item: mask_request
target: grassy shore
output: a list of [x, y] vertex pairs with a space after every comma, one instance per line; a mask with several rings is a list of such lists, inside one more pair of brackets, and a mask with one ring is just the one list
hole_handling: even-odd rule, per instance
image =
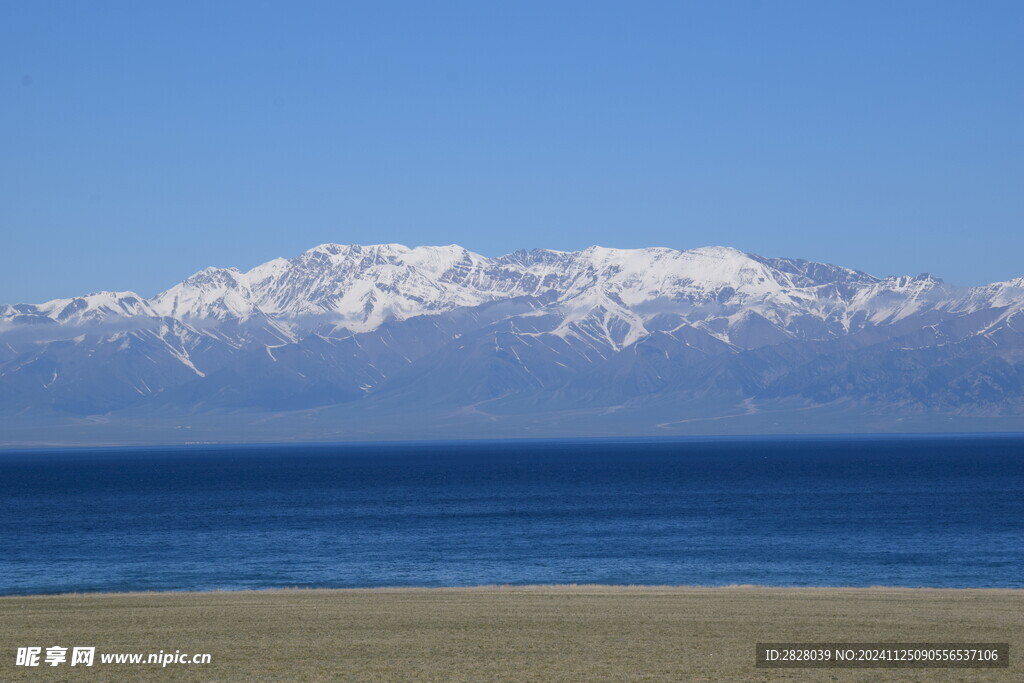
[[[444, 681], [528, 680], [541, 681], [650, 680], [872, 680], [1023, 680], [1024, 668], [1024, 591], [999, 590], [718, 588], [547, 586], [452, 589], [302, 590], [239, 592], [70, 595], [0, 598], [0, 680], [403, 680]], [[1008, 670], [871, 669], [765, 670], [753, 667], [756, 641], [795, 641], [1010, 642], [1011, 666]], [[91, 669], [67, 666], [27, 668], [14, 666], [17, 646], [95, 646], [98, 652], [166, 652], [211, 653], [211, 665], [120, 665], [96, 663]]]

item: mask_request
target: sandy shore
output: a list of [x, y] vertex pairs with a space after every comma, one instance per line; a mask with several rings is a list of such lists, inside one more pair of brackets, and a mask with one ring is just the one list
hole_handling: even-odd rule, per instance
[[[840, 589], [549, 586], [451, 589], [305, 590], [237, 592], [70, 595], [0, 598], [0, 680], [413, 680], [436, 681], [532, 680], [541, 681], [648, 680], [921, 680], [1023, 680], [1024, 671], [1024, 590]], [[754, 646], [757, 641], [795, 641], [1010, 642], [1011, 668], [1000, 670], [879, 669], [767, 670], [754, 668]], [[15, 665], [17, 647], [52, 646], [95, 646], [97, 653], [210, 653], [211, 664], [102, 664], [98, 658], [92, 669], [68, 666], [26, 668]]]

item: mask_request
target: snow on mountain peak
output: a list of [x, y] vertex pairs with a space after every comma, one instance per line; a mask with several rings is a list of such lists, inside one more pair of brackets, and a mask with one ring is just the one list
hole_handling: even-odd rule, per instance
[[236, 268], [224, 268], [208, 267], [196, 273], [177, 285], [157, 295], [151, 302], [154, 310], [161, 316], [183, 319], [206, 318], [223, 319], [229, 317], [243, 318], [252, 314], [257, 308], [252, 301], [247, 276]]
[[715, 298], [724, 289], [729, 288], [737, 295], [750, 298], [761, 298], [773, 295], [782, 295], [784, 286], [791, 285], [787, 275], [775, 271], [741, 251], [726, 247], [707, 247], [683, 251], [665, 248], [619, 249], [593, 247], [578, 253], [578, 258], [592, 268], [594, 281], [617, 292], [627, 304], [636, 304], [653, 299], [686, 297], [700, 299]]
[[55, 299], [37, 305], [23, 304], [5, 307], [3, 317], [9, 319], [19, 316], [29, 316], [37, 319], [46, 318], [58, 323], [70, 325], [100, 323], [110, 319], [152, 315], [152, 310], [147, 300], [132, 291], [115, 292], [111, 291], [101, 291], [79, 297]]
[[287, 269], [290, 263], [288, 259], [280, 257], [259, 265], [251, 269], [244, 274], [251, 288], [257, 287], [261, 284], [270, 279], [278, 277]]
[[148, 301], [131, 293], [99, 293], [79, 298], [2, 308], [2, 318], [7, 321], [46, 317], [55, 322], [72, 324], [110, 317], [154, 316], [186, 321], [258, 318], [284, 336], [304, 325], [327, 325], [327, 330], [370, 331], [385, 322], [519, 297], [539, 297], [566, 316], [562, 332], [571, 332], [573, 321], [587, 321], [594, 316], [618, 330], [612, 345], [625, 345], [647, 334], [647, 319], [668, 310], [702, 326], [715, 317], [725, 321], [747, 320], [752, 313], [787, 331], [796, 320], [810, 316], [838, 329], [847, 329], [858, 320], [882, 325], [942, 305], [948, 310], [1000, 305], [1019, 305], [1024, 298], [1024, 278], [970, 290], [966, 295], [930, 275], [879, 279], [856, 270], [801, 260], [759, 257], [728, 246], [707, 246], [683, 251], [662, 247], [627, 249], [592, 246], [577, 252], [535, 249], [491, 259], [457, 245], [408, 247], [401, 244], [349, 245], [324, 243], [290, 258], [277, 258], [242, 272], [235, 268], [205, 268]]

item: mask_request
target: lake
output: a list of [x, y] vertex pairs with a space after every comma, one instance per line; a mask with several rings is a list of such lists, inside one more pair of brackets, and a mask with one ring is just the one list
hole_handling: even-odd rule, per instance
[[242, 589], [281, 587], [443, 586], [556, 583], [841, 586], [1024, 587], [1024, 435], [945, 435], [532, 441], [180, 447], [166, 448], [0, 451], [0, 594], [100, 591]]

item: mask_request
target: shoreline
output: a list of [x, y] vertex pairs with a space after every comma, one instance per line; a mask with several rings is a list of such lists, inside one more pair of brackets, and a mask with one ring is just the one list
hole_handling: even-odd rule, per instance
[[319, 439], [283, 441], [267, 440], [242, 441], [222, 440], [143, 442], [110, 441], [106, 442], [14, 442], [0, 443], [0, 455], [18, 453], [81, 451], [184, 450], [196, 448], [283, 448], [296, 447], [322, 448], [333, 447], [380, 447], [464, 445], [552, 443], [625, 443], [690, 443], [733, 441], [877, 440], [886, 440], [999, 438], [1024, 439], [1024, 431], [1018, 425], [1008, 429], [931, 431], [797, 432], [761, 433], [640, 434], [592, 436], [552, 436], [548, 437], [526, 436], [481, 437], [477, 436], [422, 438], [385, 437], [374, 439], [358, 439], [333, 441]]
[[198, 596], [256, 594], [331, 593], [480, 592], [534, 592], [548, 590], [560, 591], [633, 592], [769, 591], [786, 592], [827, 592], [850, 593], [879, 591], [1007, 593], [1024, 595], [1024, 587], [947, 587], [882, 585], [860, 586], [800, 586], [757, 584], [735, 584], [713, 585], [691, 584], [602, 584], [545, 583], [541, 584], [491, 584], [436, 586], [401, 586], [319, 587], [293, 586], [229, 589], [220, 588], [202, 589], [168, 589], [113, 591], [75, 591], [44, 593], [0, 593], [0, 601], [23, 598], [53, 598], [101, 596]]

